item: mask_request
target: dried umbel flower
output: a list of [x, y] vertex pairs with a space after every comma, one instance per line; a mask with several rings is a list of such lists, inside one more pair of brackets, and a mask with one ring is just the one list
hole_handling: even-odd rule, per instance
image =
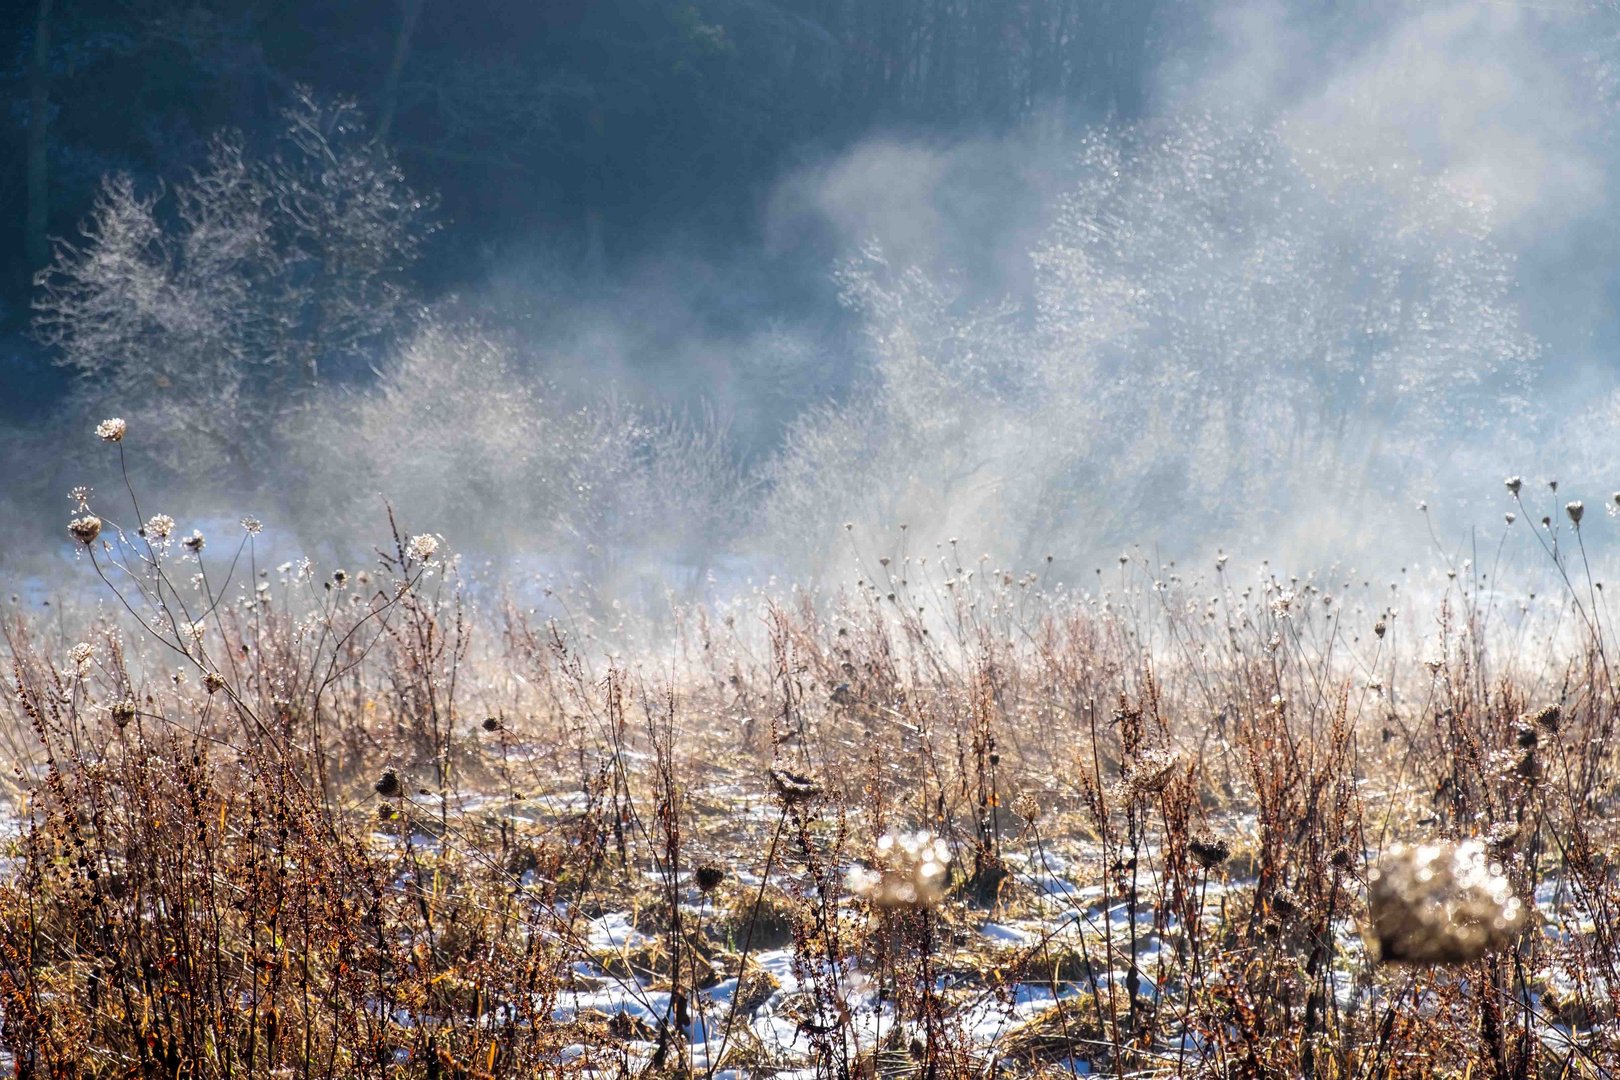
[[1380, 619], [1374, 623], [1373, 629], [1376, 636], [1380, 639], [1384, 638], [1387, 632], [1387, 624], [1384, 619]]
[[199, 530], [193, 530], [192, 535], [183, 539], [181, 543], [186, 550], [194, 555], [199, 554], [205, 548], [205, 539]]
[[946, 841], [927, 832], [920, 831], [908, 834], [886, 834], [877, 841], [875, 870], [855, 869], [849, 879], [850, 890], [866, 898], [877, 908], [924, 910], [934, 907], [944, 898], [950, 854]]
[[104, 442], [113, 443], [121, 442], [125, 435], [127, 429], [126, 420], [115, 417], [103, 420], [95, 427], [95, 435]]
[[1464, 964], [1511, 944], [1524, 926], [1526, 913], [1499, 864], [1488, 858], [1485, 844], [1478, 840], [1395, 846], [1372, 873], [1369, 882], [1370, 934], [1380, 957], [1386, 961], [1419, 964]]
[[1518, 476], [1511, 476], [1504, 481], [1505, 486], [1512, 495], [1516, 497], [1519, 495], [1522, 488], [1522, 477]]
[[491, 716], [485, 718], [482, 722], [481, 727], [486, 732], [495, 732], [501, 729], [501, 722], [497, 717]]
[[144, 527], [144, 535], [150, 539], [167, 539], [171, 534], [175, 526], [175, 520], [167, 514], [158, 514], [151, 517]]
[[1574, 525], [1578, 527], [1584, 514], [1584, 506], [1583, 502], [1578, 500], [1567, 503], [1565, 509], [1567, 514]]
[[69, 658], [77, 675], [82, 676], [86, 674], [94, 657], [94, 648], [90, 643], [81, 642], [74, 645], [69, 651]]
[[138, 707], [135, 701], [131, 699], [125, 699], [112, 704], [109, 711], [114, 724], [121, 729], [127, 726], [138, 714]]
[[713, 863], [705, 863], [697, 867], [694, 877], [698, 888], [705, 896], [714, 893], [726, 876], [723, 868]]
[[1504, 859], [1511, 855], [1516, 846], [1521, 834], [1519, 823], [1508, 821], [1496, 823], [1485, 835], [1484, 839], [1491, 857], [1498, 860]]
[[390, 769], [383, 772], [374, 785], [374, 790], [381, 796], [385, 798], [395, 798], [403, 794], [403, 786], [399, 777], [395, 770]]
[[71, 536], [80, 543], [86, 546], [92, 545], [101, 532], [102, 523], [99, 517], [89, 514], [71, 520], [68, 526], [68, 530]]
[[223, 676], [216, 672], [209, 672], [204, 676], [203, 683], [204, 688], [209, 695], [214, 694], [225, 687], [225, 680]]
[[1518, 746], [1523, 749], [1533, 749], [1538, 745], [1539, 737], [1536, 729], [1532, 726], [1522, 726], [1517, 730], [1516, 741]]
[[1231, 851], [1229, 843], [1222, 839], [1208, 835], [1202, 835], [1189, 840], [1189, 849], [1194, 859], [1206, 870], [1211, 869], [1224, 863], [1230, 857]]
[[1017, 797], [1013, 811], [1032, 825], [1038, 822], [1041, 815], [1042, 809], [1039, 799], [1032, 792], [1024, 792]]
[[91, 488], [82, 485], [73, 487], [69, 494], [70, 501], [74, 502], [77, 510], [83, 512], [89, 510], [89, 502], [92, 492]]
[[262, 524], [258, 519], [251, 517], [245, 517], [240, 520], [240, 524], [246, 533], [250, 535], [258, 535], [262, 530]]
[[784, 769], [772, 768], [769, 772], [769, 778], [773, 788], [785, 804], [794, 805], [808, 801], [819, 795], [822, 789], [819, 783], [809, 777], [803, 776]]
[[1561, 705], [1552, 704], [1544, 707], [1531, 715], [1530, 720], [1535, 726], [1555, 735], [1560, 729], [1562, 715]]
[[430, 534], [420, 534], [411, 538], [405, 549], [408, 557], [419, 562], [425, 562], [433, 558], [439, 549], [440, 543], [438, 538]]
[[1303, 911], [1306, 905], [1303, 899], [1292, 889], [1285, 885], [1278, 885], [1271, 893], [1268, 899], [1269, 908], [1274, 914], [1285, 917], [1293, 916]]
[[1161, 793], [1171, 781], [1181, 761], [1175, 754], [1166, 750], [1148, 750], [1143, 752], [1128, 766], [1127, 783], [1133, 793], [1144, 795]]

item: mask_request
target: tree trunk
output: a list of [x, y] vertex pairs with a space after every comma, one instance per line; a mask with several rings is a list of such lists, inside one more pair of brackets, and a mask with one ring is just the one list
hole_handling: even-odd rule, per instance
[[425, 0], [401, 0], [401, 20], [395, 39], [393, 51], [383, 86], [376, 125], [376, 137], [379, 142], [384, 142], [388, 139], [397, 107], [399, 84], [404, 66], [408, 58], [415, 27]]
[[26, 180], [25, 253], [30, 274], [43, 268], [49, 259], [48, 220], [48, 91], [51, 0], [38, 0], [30, 75], [30, 106], [26, 152]]

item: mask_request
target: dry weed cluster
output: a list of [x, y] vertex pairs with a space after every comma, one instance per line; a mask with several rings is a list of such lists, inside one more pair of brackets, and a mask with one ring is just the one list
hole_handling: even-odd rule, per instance
[[110, 602], [76, 623], [13, 610], [4, 625], [9, 681], [0, 745], [17, 768], [0, 873], [0, 1051], [18, 1077], [1028, 1076], [1082, 1069], [1121, 1076], [1560, 1077], [1612, 1075], [1620, 1056], [1620, 917], [1611, 626], [1600, 592], [1549, 547], [1568, 585], [1563, 621], [1541, 638], [1466, 566], [1428, 611], [1394, 610], [1371, 584], [1182, 574], [1129, 557], [1088, 595], [962, 557], [954, 546], [872, 561], [860, 586], [842, 595], [679, 611], [665, 645], [626, 661], [593, 645], [587, 617], [533, 617], [518, 602], [474, 602], [440, 539], [399, 529], [364, 572], [258, 566], [256, 521], [228, 542], [143, 516], [132, 488], [135, 528], [82, 499], [70, 530]]

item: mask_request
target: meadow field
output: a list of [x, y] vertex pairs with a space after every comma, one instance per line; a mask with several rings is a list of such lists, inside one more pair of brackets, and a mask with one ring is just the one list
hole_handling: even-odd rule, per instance
[[[1209, 564], [1176, 568], [1130, 552], [1078, 587], [949, 543], [877, 557], [854, 546], [844, 588], [763, 588], [645, 619], [470, 581], [444, 538], [388, 521], [370, 558], [344, 567], [265, 562], [258, 521], [206, 536], [142, 505], [138, 476], [125, 489], [80, 501], [69, 527], [78, 604], [13, 598], [4, 618], [6, 822], [0, 854], [0, 1047], [17, 1077], [927, 1077], [1095, 1075], [1204, 1077], [1601, 1077], [1620, 1064], [1620, 897], [1613, 613], [1585, 563], [1582, 531], [1615, 527], [1604, 512], [1510, 479], [1507, 529], [1536, 530], [1548, 591], [1516, 590], [1499, 566], [1458, 563], [1428, 588], [1336, 571], [1301, 580]], [[122, 454], [125, 425], [99, 427], [106, 454]]]

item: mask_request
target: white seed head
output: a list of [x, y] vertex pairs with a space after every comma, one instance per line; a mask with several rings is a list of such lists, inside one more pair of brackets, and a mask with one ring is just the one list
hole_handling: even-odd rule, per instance
[[1499, 863], [1491, 861], [1484, 842], [1472, 840], [1395, 846], [1372, 873], [1369, 880], [1370, 934], [1382, 960], [1419, 964], [1463, 964], [1510, 945], [1523, 928], [1527, 914]]
[[875, 855], [876, 868], [872, 870], [856, 869], [849, 874], [849, 885], [852, 891], [867, 898], [875, 907], [887, 909], [903, 908], [920, 910], [935, 907], [944, 897], [948, 878], [949, 848], [944, 840], [925, 831], [912, 833], [886, 834], [878, 840]]

